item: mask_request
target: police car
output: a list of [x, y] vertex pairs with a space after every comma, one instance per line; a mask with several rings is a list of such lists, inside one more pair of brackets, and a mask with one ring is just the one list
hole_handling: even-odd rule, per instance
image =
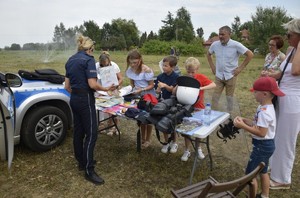
[[65, 90], [63, 84], [55, 84], [47, 81], [35, 80], [27, 80], [20, 77], [19, 75], [11, 73], [0, 73], [0, 156], [2, 160], [7, 160], [10, 165], [12, 158], [14, 145], [21, 142], [34, 151], [47, 151], [63, 142], [66, 136], [67, 130], [71, 128], [72, 120], [72, 115], [69, 103], [70, 94]]

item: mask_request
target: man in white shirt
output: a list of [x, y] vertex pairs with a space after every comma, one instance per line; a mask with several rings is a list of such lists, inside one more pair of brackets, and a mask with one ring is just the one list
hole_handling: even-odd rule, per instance
[[[215, 76], [215, 82], [217, 86], [214, 90], [212, 101], [212, 108], [215, 109], [218, 107], [218, 103], [222, 92], [225, 87], [227, 103], [228, 104], [227, 109], [231, 113], [233, 106], [233, 98], [237, 77], [239, 73], [243, 70], [253, 57], [253, 53], [241, 43], [233, 40], [230, 38], [231, 30], [229, 26], [224, 26], [219, 29], [219, 41], [213, 42], [209, 49], [207, 53], [207, 58], [212, 71]], [[244, 54], [246, 57], [243, 62], [239, 65], [238, 60], [240, 55]], [[213, 62], [212, 55], [215, 54], [215, 65]]]

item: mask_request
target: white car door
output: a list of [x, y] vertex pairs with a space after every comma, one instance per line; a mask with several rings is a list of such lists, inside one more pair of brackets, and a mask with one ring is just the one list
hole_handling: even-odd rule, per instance
[[[21, 85], [21, 81], [18, 76], [9, 74], [8, 74], [4, 76], [1, 72], [0, 74], [1, 79], [0, 90], [0, 144], [0, 159], [3, 160], [7, 160], [8, 162], [8, 168], [10, 168], [12, 163], [14, 152], [14, 140], [15, 118], [15, 111], [14, 98], [11, 90], [9, 86], [11, 85], [15, 87], [14, 82], [18, 83], [17, 87]], [[10, 82], [6, 82], [7, 79]]]
[[12, 161], [14, 152], [14, 128], [12, 118], [9, 111], [8, 110], [1, 100], [0, 113], [0, 150], [1, 160], [7, 160], [8, 162], [8, 168], [12, 167], [11, 166]]

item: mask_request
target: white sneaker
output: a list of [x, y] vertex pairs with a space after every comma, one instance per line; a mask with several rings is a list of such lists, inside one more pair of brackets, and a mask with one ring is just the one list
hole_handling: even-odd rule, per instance
[[201, 148], [198, 148], [198, 158], [200, 159], [204, 159], [205, 158], [205, 154], [204, 156], [203, 152]]
[[170, 153], [176, 153], [178, 149], [178, 144], [172, 142], [170, 145]]
[[186, 150], [181, 158], [181, 161], [187, 161], [191, 154], [190, 155], [190, 151]]
[[167, 145], [163, 145], [162, 150], [161, 148], [161, 152], [166, 154], [166, 152], [167, 154], [170, 146], [168, 143]]

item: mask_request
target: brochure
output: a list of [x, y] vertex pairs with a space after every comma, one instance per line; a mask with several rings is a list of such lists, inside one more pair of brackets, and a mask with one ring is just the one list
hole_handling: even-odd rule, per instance
[[109, 67], [102, 67], [98, 70], [99, 72], [99, 78], [102, 86], [104, 87], [108, 87], [112, 85], [113, 83], [115, 87], [119, 85], [116, 73], [112, 66], [107, 66]]
[[[122, 97], [130, 94], [133, 93], [132, 90], [132, 89], [131, 85], [130, 85], [123, 87], [119, 90], [117, 90], [113, 92], [110, 93], [114, 96], [118, 96]], [[108, 92], [102, 91], [98, 91], [96, 92], [102, 95], [108, 96], [109, 95]]]

